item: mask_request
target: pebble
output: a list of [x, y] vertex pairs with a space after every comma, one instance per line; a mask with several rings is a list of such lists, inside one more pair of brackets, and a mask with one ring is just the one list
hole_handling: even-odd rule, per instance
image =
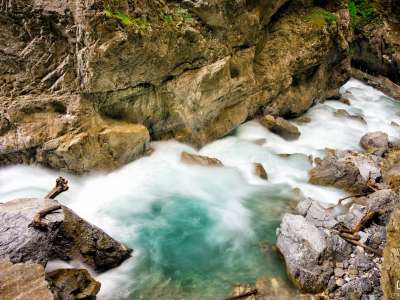
[[336, 277], [341, 277], [345, 274], [343, 269], [341, 268], [335, 268], [334, 271], [334, 273]]
[[351, 275], [358, 275], [358, 270], [355, 268], [351, 266], [350, 266], [348, 270], [348, 273]]
[[343, 262], [336, 262], [336, 267], [339, 268], [344, 268], [344, 266]]
[[345, 283], [343, 279], [342, 278], [338, 278], [336, 281], [336, 285], [340, 287], [344, 285]]

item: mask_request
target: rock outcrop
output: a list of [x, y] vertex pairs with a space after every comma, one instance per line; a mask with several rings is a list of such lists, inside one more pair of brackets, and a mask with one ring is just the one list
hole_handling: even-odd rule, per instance
[[396, 282], [398, 276], [399, 242], [398, 226], [400, 199], [398, 182], [386, 174], [398, 164], [398, 150], [388, 139], [384, 133], [367, 133], [360, 142], [368, 152], [342, 151], [329, 150], [324, 160], [317, 160], [317, 165], [310, 173], [310, 182], [326, 185], [332, 185], [357, 194], [339, 200], [337, 205], [330, 206], [308, 198], [301, 199], [294, 214], [286, 214], [283, 218], [278, 233], [277, 247], [284, 257], [289, 277], [298, 288], [305, 292], [328, 294], [330, 299], [366, 299], [370, 297], [381, 299], [383, 290], [384, 299], [397, 299]]
[[123, 261], [130, 256], [131, 250], [122, 244], [116, 241], [100, 229], [83, 220], [66, 206], [47, 215], [43, 222], [47, 228], [43, 230], [30, 226], [35, 214], [39, 211], [59, 203], [55, 200], [49, 199], [17, 199], [0, 205], [0, 259], [7, 259], [14, 263], [31, 261], [45, 265], [51, 259], [59, 258], [64, 260], [77, 259], [99, 271], [103, 271], [119, 265]]
[[380, 181], [382, 175], [380, 167], [381, 158], [376, 155], [359, 153], [352, 151], [334, 151], [328, 150], [324, 160], [316, 159], [316, 165], [310, 172], [310, 183], [321, 185], [331, 185], [355, 193], [363, 193], [371, 190], [371, 187]]
[[245, 120], [264, 114], [287, 116], [299, 116], [329, 89], [336, 88], [347, 79], [349, 30], [350, 18], [347, 10], [329, 4], [336, 21], [326, 20], [321, 7], [317, 7], [310, 1], [237, 1], [233, 3], [225, 1], [105, 1], [101, 0], [79, 1], [17, 0], [0, 3], [0, 164], [27, 163], [39, 163], [49, 167], [83, 173], [92, 170], [108, 170], [121, 166], [146, 152], [149, 140], [173, 138], [199, 146], [228, 133]]

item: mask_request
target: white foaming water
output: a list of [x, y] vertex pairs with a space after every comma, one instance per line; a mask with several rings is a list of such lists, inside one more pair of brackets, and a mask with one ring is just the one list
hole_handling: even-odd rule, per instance
[[[288, 200], [294, 199], [293, 188], [299, 188], [304, 195], [328, 203], [333, 203], [343, 196], [343, 192], [334, 188], [315, 186], [308, 183], [308, 172], [312, 166], [309, 155], [322, 157], [324, 148], [345, 149], [358, 149], [359, 138], [367, 132], [380, 130], [389, 134], [392, 140], [399, 138], [399, 128], [391, 124], [392, 120], [400, 124], [399, 105], [378, 91], [355, 80], [350, 80], [340, 91], [351, 101], [351, 106], [333, 101], [317, 104], [306, 113], [312, 121], [306, 124], [297, 124], [302, 134], [297, 141], [287, 141], [269, 131], [254, 120], [239, 127], [234, 134], [214, 142], [202, 148], [198, 153], [220, 159], [226, 167], [222, 168], [211, 168], [185, 165], [179, 160], [181, 151], [197, 152], [189, 146], [173, 141], [152, 143], [156, 151], [149, 157], [144, 157], [110, 174], [99, 174], [80, 177], [62, 174], [70, 180], [70, 191], [61, 195], [58, 199], [84, 218], [100, 227], [114, 237], [126, 243], [135, 249], [133, 257], [114, 270], [95, 276], [102, 284], [99, 299], [215, 299], [226, 295], [231, 285], [239, 281], [253, 280], [257, 277], [283, 272], [281, 264], [259, 255], [258, 242], [265, 239], [273, 242], [275, 229]], [[59, 173], [36, 167], [14, 166], [0, 169], [0, 202], [19, 197], [40, 197], [45, 195]], [[261, 180], [254, 175], [254, 162], [262, 163], [268, 173], [269, 181]], [[362, 116], [366, 124], [357, 119], [335, 116], [336, 109], [346, 109], [350, 114]], [[267, 140], [261, 145], [253, 141], [261, 139]], [[56, 261], [49, 268], [64, 265]]]

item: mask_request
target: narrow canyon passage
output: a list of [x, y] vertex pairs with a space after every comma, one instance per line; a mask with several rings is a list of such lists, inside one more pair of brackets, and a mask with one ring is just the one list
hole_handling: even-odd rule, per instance
[[[367, 132], [380, 130], [389, 134], [391, 140], [399, 139], [400, 105], [376, 90], [356, 80], [352, 79], [341, 88], [342, 96], [350, 100], [350, 105], [335, 101], [328, 101], [315, 105], [305, 115], [312, 120], [307, 124], [294, 120], [302, 133], [297, 141], [287, 141], [269, 131], [255, 121], [245, 123], [228, 136], [203, 147], [198, 154], [218, 158], [226, 167], [204, 167], [187, 165], [179, 161], [182, 151], [197, 153], [189, 146], [173, 141], [152, 143], [156, 152], [107, 175], [97, 174], [80, 177], [65, 175], [70, 181], [71, 191], [60, 196], [60, 201], [91, 222], [134, 249], [133, 256], [119, 267], [95, 277], [103, 284], [98, 299], [224, 299], [235, 283], [254, 283], [258, 277], [271, 277], [286, 280], [284, 264], [273, 249], [276, 238], [276, 231], [282, 214], [289, 210], [293, 201], [301, 197], [310, 197], [328, 204], [346, 195], [342, 190], [308, 184], [308, 171], [312, 168], [311, 158], [323, 157], [325, 148], [340, 149], [359, 149], [359, 138]], [[32, 166], [13, 166], [0, 169], [0, 198], [9, 200], [20, 197], [42, 197], [59, 173]], [[267, 171], [269, 179], [265, 181], [254, 175], [254, 162], [261, 163]], [[48, 268], [67, 264], [55, 261], [49, 264]]]

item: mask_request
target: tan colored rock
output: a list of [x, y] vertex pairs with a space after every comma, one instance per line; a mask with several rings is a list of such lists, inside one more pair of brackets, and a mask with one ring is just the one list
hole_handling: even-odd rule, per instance
[[190, 164], [205, 166], [223, 166], [222, 162], [219, 160], [215, 158], [211, 158], [206, 156], [191, 154], [187, 152], [182, 152], [181, 155], [181, 161], [185, 163]]
[[301, 116], [295, 119], [295, 120], [297, 123], [304, 124], [310, 123], [312, 121], [310, 117], [306, 116]]
[[55, 300], [67, 300], [90, 299], [95, 299], [97, 294], [100, 290], [101, 284], [97, 281], [91, 277], [88, 271], [84, 269], [57, 269], [57, 270], [50, 272], [46, 274], [46, 280], [50, 283], [50, 288], [54, 295]]
[[0, 263], [0, 299], [5, 300], [13, 300], [17, 299], [22, 300], [54, 300], [54, 297], [45, 278], [44, 267], [40, 264], [28, 262], [14, 264], [8, 261], [2, 260]]
[[393, 212], [389, 223], [387, 226], [387, 242], [384, 250], [381, 283], [382, 288], [384, 295], [383, 299], [390, 300], [399, 299], [399, 295], [400, 289], [399, 285], [400, 271], [400, 208], [398, 208]]
[[254, 163], [254, 167], [255, 175], [262, 179], [268, 180], [268, 175], [265, 169], [261, 163]]
[[296, 126], [282, 118], [278, 117], [275, 117], [271, 115], [267, 115], [259, 119], [259, 122], [264, 126], [273, 132], [281, 136], [285, 139], [290, 140], [296, 139], [300, 136], [300, 132]]
[[[225, 135], [250, 118], [263, 114], [298, 116], [308, 109], [317, 98], [323, 97], [326, 91], [337, 87], [347, 79], [346, 71], [349, 65], [346, 46], [350, 22], [345, 10], [339, 12], [336, 24], [315, 24], [308, 19], [312, 3], [292, 2], [284, 6], [289, 1], [237, 1], [233, 4], [222, 0], [210, 1], [185, 1], [185, 6], [172, 1], [114, 1], [112, 9], [133, 17], [147, 15], [143, 27], [123, 25], [119, 19], [105, 16], [103, 0], [54, 2], [49, 0], [28, 1], [16, 0], [1, 7], [4, 16], [0, 22], [0, 164], [35, 163], [80, 173], [92, 170], [111, 170], [145, 153], [150, 134], [152, 139], [168, 139], [173, 138], [199, 146]], [[172, 16], [173, 24], [168, 24], [159, 16], [166, 13]], [[278, 18], [269, 24], [272, 17], [281, 8]], [[127, 122], [133, 126], [127, 131]], [[264, 29], [269, 25], [268, 34]]]
[[390, 150], [385, 156], [382, 163], [382, 171], [383, 181], [387, 184], [392, 188], [396, 190], [400, 190], [400, 150]]

